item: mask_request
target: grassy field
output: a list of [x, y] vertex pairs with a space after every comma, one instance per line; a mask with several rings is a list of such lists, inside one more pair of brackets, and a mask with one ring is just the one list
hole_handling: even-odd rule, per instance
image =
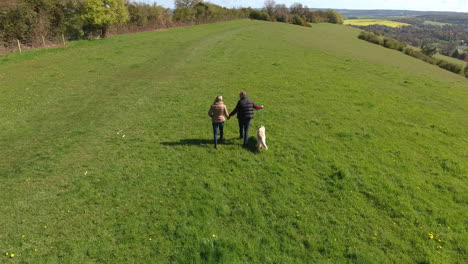
[[434, 57], [440, 59], [444, 60], [453, 64], [459, 65], [462, 69], [468, 65], [467, 62], [451, 57], [439, 54], [440, 53], [438, 53], [434, 55]]
[[[467, 205], [468, 83], [465, 78], [397, 52], [357, 39], [360, 30], [339, 25], [321, 24], [308, 28], [286, 24], [244, 20], [195, 27], [115, 36], [105, 40], [73, 42], [66, 48], [34, 51], [0, 57], [0, 177], [2, 183], [0, 188], [0, 263], [468, 263]], [[240, 90], [246, 90], [255, 103], [265, 105], [252, 122], [252, 136], [256, 126], [265, 125], [269, 150], [257, 154], [254, 148], [243, 149], [238, 139], [237, 120], [226, 121], [226, 142], [217, 150], [213, 149], [211, 126], [207, 111], [215, 96], [223, 95], [229, 110], [234, 108]]]
[[431, 25], [440, 26], [451, 25], [448, 23], [438, 22], [434, 21], [425, 20], [424, 23], [424, 24]]
[[346, 25], [366, 26], [373, 25], [382, 25], [392, 27], [396, 27], [409, 26], [409, 24], [405, 23], [387, 20], [375, 19], [353, 19], [349, 20], [345, 20], [344, 23]]

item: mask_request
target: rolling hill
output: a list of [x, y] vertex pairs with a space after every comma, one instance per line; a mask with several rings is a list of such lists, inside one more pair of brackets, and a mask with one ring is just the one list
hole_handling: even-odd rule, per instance
[[[309, 28], [280, 23], [241, 20], [237, 21], [152, 32], [118, 35], [104, 40], [75, 42], [64, 48], [32, 51], [0, 57], [0, 178], [1, 182], [0, 203], [0, 262], [16, 263], [466, 263], [468, 259], [467, 220], [468, 81], [463, 77], [405, 55], [358, 39], [359, 30], [340, 25], [316, 24]], [[265, 124], [269, 151], [257, 153], [254, 147], [243, 149], [238, 139], [237, 120], [231, 119], [225, 125], [225, 143], [217, 150], [213, 149], [211, 125], [207, 112], [216, 95], [223, 95], [229, 111], [233, 109], [242, 89], [255, 103], [265, 105], [265, 110], [257, 111], [250, 130]]]

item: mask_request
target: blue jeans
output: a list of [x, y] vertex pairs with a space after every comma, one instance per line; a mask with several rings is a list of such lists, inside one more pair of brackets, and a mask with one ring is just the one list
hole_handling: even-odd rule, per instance
[[212, 122], [214, 138], [214, 144], [217, 145], [218, 141], [218, 137], [217, 139], [218, 133], [218, 128], [219, 126], [220, 136], [221, 140], [223, 138], [223, 134], [224, 122], [218, 122], [220, 123], [214, 122]]
[[250, 123], [250, 119], [242, 120], [244, 119], [238, 119], [239, 127], [240, 138], [243, 138], [243, 144], [246, 145], [248, 144], [249, 131]]

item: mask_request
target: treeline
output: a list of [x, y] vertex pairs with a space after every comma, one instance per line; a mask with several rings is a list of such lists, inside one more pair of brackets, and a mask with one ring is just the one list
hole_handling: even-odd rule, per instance
[[158, 5], [126, 0], [1, 0], [0, 5], [0, 50], [15, 44], [17, 40], [30, 46], [37, 46], [44, 44], [44, 40], [51, 42], [57, 41], [63, 37], [68, 40], [88, 39], [104, 37], [112, 33], [120, 33], [187, 25], [216, 22], [244, 18], [248, 18], [253, 9], [230, 9], [198, 0], [175, 0], [176, 8], [173, 12], [168, 9]]
[[281, 22], [294, 24], [311, 27], [310, 23], [326, 23], [343, 24], [343, 17], [338, 13], [336, 11], [330, 10], [323, 11], [319, 10], [315, 11], [311, 11], [308, 7], [303, 5], [299, 3], [292, 4], [289, 8], [283, 4], [277, 4], [272, 0], [267, 0], [263, 9], [261, 10], [253, 10], [250, 14], [250, 18], [253, 19], [277, 22]]
[[[438, 66], [439, 67], [455, 73], [457, 74], [461, 74], [463, 69], [461, 66], [439, 59], [432, 57], [437, 51], [436, 47], [427, 46], [423, 46], [421, 50], [416, 50], [412, 47], [408, 47], [405, 43], [371, 32], [366, 31], [362, 31], [357, 38], [379, 45], [392, 49], [400, 51], [407, 55], [417, 58], [424, 61]], [[463, 73], [468, 79], [468, 64], [464, 69]]]
[[459, 14], [453, 15], [455, 14], [445, 15], [425, 15], [419, 16], [417, 17], [421, 19], [424, 20], [434, 21], [442, 23], [455, 24], [461, 24], [468, 25], [468, 14], [464, 13], [463, 14]]
[[[425, 25], [416, 18], [400, 18], [395, 20], [395, 21], [407, 23], [413, 23], [412, 26], [393, 28], [381, 25], [359, 26], [358, 28], [368, 31], [376, 32], [407, 43], [413, 46], [432, 45], [436, 46], [441, 54], [448, 56], [452, 56], [464, 43], [464, 42], [468, 40], [468, 25], [444, 25], [440, 26], [434, 25]], [[464, 57], [456, 57], [463, 60], [466, 58]], [[457, 53], [461, 55], [459, 51]]]

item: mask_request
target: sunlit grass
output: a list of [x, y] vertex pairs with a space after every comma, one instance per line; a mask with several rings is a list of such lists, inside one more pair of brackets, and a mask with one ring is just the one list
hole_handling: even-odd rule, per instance
[[[407, 56], [357, 39], [358, 29], [336, 25], [322, 24], [307, 28], [285, 24], [244, 20], [189, 28], [115, 36], [107, 40], [72, 42], [68, 48], [9, 55], [0, 59], [0, 177], [2, 184], [0, 188], [0, 262], [11, 263], [464, 263], [467, 253], [467, 202], [468, 95], [464, 78]], [[218, 151], [213, 148], [211, 126], [207, 111], [215, 96], [222, 94], [229, 110], [233, 109], [241, 89], [265, 109], [257, 112], [250, 132], [260, 125], [266, 126], [268, 150], [257, 153], [254, 147], [243, 149], [237, 137], [237, 120], [226, 121], [225, 142]]]

